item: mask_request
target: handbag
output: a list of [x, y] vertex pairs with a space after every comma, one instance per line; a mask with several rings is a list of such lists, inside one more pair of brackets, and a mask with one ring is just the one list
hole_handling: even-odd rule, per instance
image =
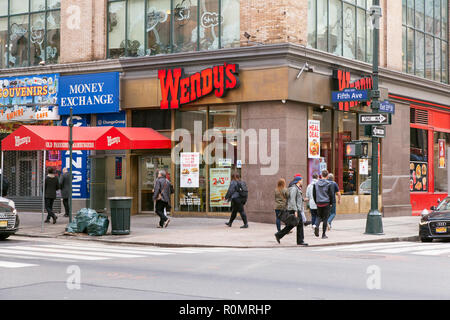
[[285, 225], [290, 226], [297, 226], [299, 223], [299, 218], [295, 217], [295, 214], [292, 214], [290, 213], [286, 210], [282, 210], [279, 216], [279, 218]]

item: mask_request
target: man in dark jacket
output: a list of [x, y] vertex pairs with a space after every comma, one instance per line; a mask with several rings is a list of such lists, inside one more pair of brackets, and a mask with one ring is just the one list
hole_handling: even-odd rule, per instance
[[55, 175], [54, 169], [51, 166], [48, 170], [48, 174], [46, 178], [45, 179], [45, 206], [48, 214], [45, 223], [49, 223], [51, 217], [53, 220], [53, 224], [55, 224], [57, 219], [57, 217], [53, 212], [53, 205], [54, 201], [56, 198], [56, 191], [60, 189], [59, 184], [58, 178]]
[[[0, 179], [3, 179], [3, 183], [2, 188], [3, 188], [1, 194], [2, 197], [6, 197], [8, 192], [9, 187], [9, 183], [7, 179], [0, 173]], [[0, 171], [1, 173], [1, 169]]]
[[68, 202], [70, 195], [70, 173], [69, 173], [67, 168], [63, 168], [63, 173], [60, 177], [59, 184], [60, 184], [61, 192], [61, 196], [63, 199], [63, 204], [65, 209], [65, 213], [64, 217], [69, 217], [69, 200]]
[[166, 177], [166, 172], [163, 170], [161, 170], [158, 175], [155, 185], [153, 199], [155, 202], [155, 210], [156, 214], [160, 217], [159, 228], [166, 228], [171, 220], [164, 213], [164, 209], [169, 212], [170, 208], [170, 201], [171, 193], [173, 193], [173, 188], [170, 182]]
[[238, 212], [240, 213], [242, 219], [244, 224], [241, 228], [248, 228], [248, 223], [246, 214], [244, 208], [244, 201], [246, 200], [241, 199], [239, 192], [240, 176], [239, 172], [232, 175], [232, 180], [226, 195], [225, 196], [226, 201], [231, 201], [231, 207], [232, 211], [229, 222], [225, 223], [229, 227], [231, 227], [233, 222], [236, 217]]
[[322, 239], [326, 239], [327, 223], [329, 215], [331, 200], [332, 202], [332, 192], [330, 183], [327, 179], [329, 174], [327, 170], [323, 170], [321, 178], [314, 186], [313, 193], [313, 197], [315, 202], [317, 206], [317, 212], [316, 227], [314, 231], [317, 238], [319, 235], [319, 227], [321, 221], [323, 224], [323, 228]]

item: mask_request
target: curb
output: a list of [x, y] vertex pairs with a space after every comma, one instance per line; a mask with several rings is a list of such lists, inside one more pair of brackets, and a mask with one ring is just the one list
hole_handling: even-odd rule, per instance
[[[120, 241], [105, 239], [101, 239], [93, 237], [89, 238], [82, 236], [62, 234], [54, 236], [47, 235], [25, 234], [18, 233], [13, 236], [36, 238], [50, 238], [69, 239], [105, 243], [111, 244], [126, 245], [153, 246], [165, 248], [181, 248], [185, 247], [204, 248], [228, 248], [247, 249], [251, 248], [258, 249], [287, 248], [296, 248], [300, 246], [294, 245], [279, 246], [275, 245], [271, 246], [228, 246], [214, 245], [192, 244], [178, 244], [154, 242], [134, 242]], [[405, 241], [414, 242], [419, 240], [419, 236], [404, 236], [402, 237], [395, 237], [389, 238], [354, 241], [346, 241], [331, 243], [311, 245], [307, 247], [322, 247], [346, 245], [359, 244], [372, 243], [395, 242]]]

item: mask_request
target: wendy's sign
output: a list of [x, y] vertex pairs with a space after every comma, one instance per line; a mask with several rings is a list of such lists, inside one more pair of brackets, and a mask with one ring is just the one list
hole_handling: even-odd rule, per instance
[[[357, 90], [369, 90], [373, 89], [373, 79], [370, 77], [364, 77], [360, 79], [353, 82], [349, 82], [351, 77], [350, 72], [341, 70], [333, 70], [333, 84], [334, 90], [338, 91], [342, 91], [346, 89], [353, 88]], [[349, 101], [343, 102], [336, 103], [338, 110], [343, 111], [349, 111], [350, 108], [357, 106], [361, 102], [355, 101]], [[370, 101], [366, 103], [370, 106]]]
[[191, 75], [187, 77], [184, 76], [184, 72], [182, 68], [158, 70], [158, 78], [160, 81], [162, 99], [160, 105], [161, 109], [177, 109], [182, 105], [191, 103], [214, 92], [217, 98], [221, 98], [225, 96], [228, 90], [238, 88], [239, 86], [239, 65], [226, 63], [222, 66], [216, 66], [205, 69], [200, 72]]

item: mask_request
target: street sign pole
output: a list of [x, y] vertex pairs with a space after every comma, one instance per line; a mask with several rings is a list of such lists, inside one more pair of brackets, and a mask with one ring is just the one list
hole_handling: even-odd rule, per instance
[[[371, 209], [367, 217], [365, 234], [374, 234], [379, 235], [383, 234], [382, 216], [378, 209], [378, 191], [379, 187], [378, 178], [378, 150], [379, 138], [372, 135], [372, 150], [371, 183]], [[378, 93], [379, 91], [379, 72], [378, 68], [379, 62], [379, 27], [380, 19], [382, 15], [379, 0], [373, 0], [373, 7], [370, 9], [372, 21], [374, 27], [373, 34], [373, 92]], [[380, 103], [379, 100], [379, 94], [374, 94], [372, 97], [372, 107], [373, 113], [378, 113]]]
[[73, 153], [72, 155], [73, 147], [73, 135], [72, 137], [73, 129], [73, 112], [72, 107], [70, 107], [69, 128], [69, 179], [70, 183], [69, 184], [69, 191], [70, 189], [69, 198], [69, 205], [68, 203], [69, 211], [69, 223], [73, 222], [72, 221], [72, 180], [73, 176], [72, 173], [72, 169]]

